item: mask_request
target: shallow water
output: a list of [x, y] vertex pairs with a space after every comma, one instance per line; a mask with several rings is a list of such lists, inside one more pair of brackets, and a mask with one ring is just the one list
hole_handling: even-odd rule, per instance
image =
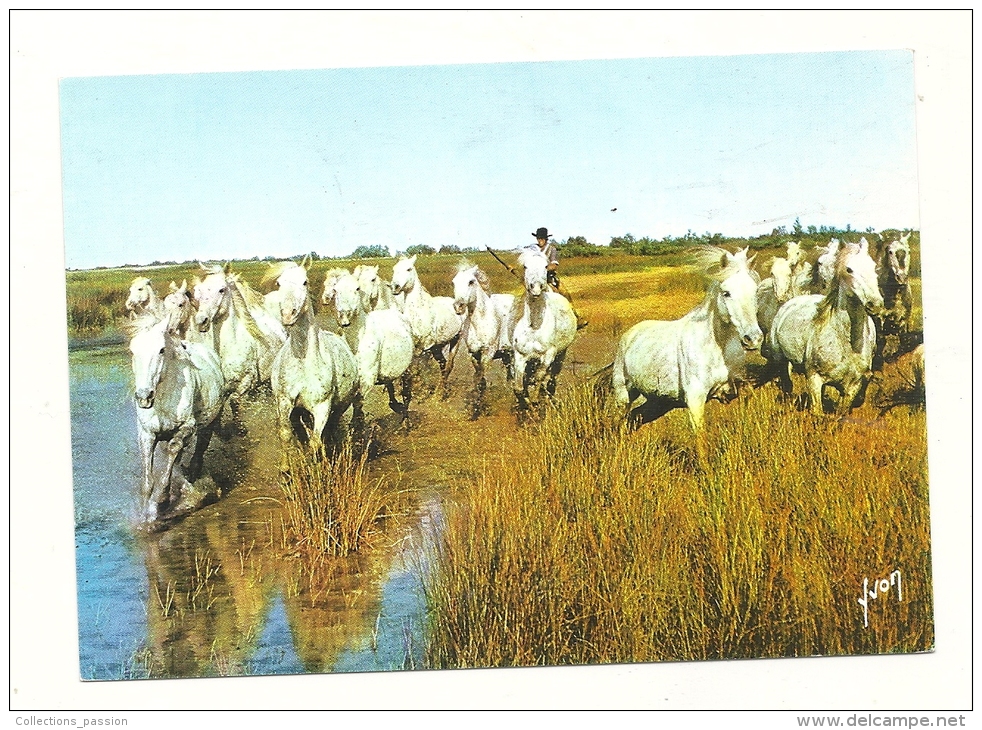
[[278, 448], [270, 397], [260, 395], [242, 409], [247, 435], [213, 440], [205, 459], [206, 472], [224, 497], [160, 534], [146, 535], [135, 529], [141, 475], [129, 359], [120, 347], [71, 351], [70, 357], [72, 441], [75, 501], [80, 671], [82, 679], [107, 679], [344, 671], [372, 671], [422, 667], [425, 611], [421, 582], [421, 529], [440, 508], [436, 492], [424, 494], [413, 513], [390, 521], [375, 547], [344, 559], [329, 559], [316, 570], [292, 553], [286, 541], [277, 472]]

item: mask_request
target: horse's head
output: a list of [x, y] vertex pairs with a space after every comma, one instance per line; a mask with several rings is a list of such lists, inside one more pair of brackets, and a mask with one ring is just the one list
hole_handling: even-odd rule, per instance
[[898, 284], [906, 284], [909, 276], [910, 256], [910, 250], [908, 242], [909, 235], [887, 243], [883, 251], [882, 265], [885, 273], [889, 273]]
[[757, 350], [761, 345], [764, 336], [757, 320], [757, 283], [749, 268], [753, 258], [747, 256], [749, 250], [745, 248], [734, 254], [724, 250], [721, 254], [718, 268], [710, 275], [715, 283], [715, 306], [723, 321], [729, 323], [738, 333], [742, 347], [746, 350]]
[[403, 293], [407, 293], [412, 290], [418, 280], [418, 276], [415, 268], [416, 254], [408, 258], [403, 257], [399, 259], [393, 267], [392, 282], [392, 288], [393, 294], [397, 295]]
[[140, 312], [147, 308], [153, 297], [153, 292], [150, 279], [145, 277], [136, 277], [131, 284], [126, 302], [126, 309], [131, 312]]
[[781, 257], [775, 257], [772, 261], [770, 270], [770, 274], [773, 280], [773, 288], [776, 299], [780, 302], [784, 302], [789, 298], [792, 281], [792, 266], [789, 260]]
[[200, 332], [207, 332], [215, 320], [227, 316], [230, 306], [231, 297], [228, 266], [224, 267], [219, 266], [207, 267], [201, 265], [205, 273], [202, 279], [196, 278], [193, 283], [193, 298], [197, 306], [197, 313], [195, 317], [195, 324]]
[[883, 299], [879, 289], [875, 263], [869, 254], [867, 243], [864, 237], [858, 244], [846, 243], [839, 249], [836, 260], [835, 275], [839, 289], [844, 288], [848, 295], [858, 300], [869, 315], [876, 314], [883, 309]]
[[817, 271], [819, 282], [824, 288], [828, 288], [835, 273], [835, 265], [840, 247], [840, 242], [837, 238], [832, 238], [827, 246], [819, 249], [821, 252], [817, 259]]
[[132, 365], [135, 383], [134, 397], [139, 408], [146, 409], [153, 407], [158, 387], [167, 359], [176, 357], [176, 349], [181, 347], [168, 333], [167, 321], [163, 320], [154, 325], [135, 334], [130, 341], [129, 348], [132, 355]]
[[456, 313], [461, 316], [469, 309], [476, 305], [479, 297], [478, 289], [482, 289], [485, 293], [489, 293], [490, 285], [487, 275], [477, 266], [463, 260], [458, 267], [458, 271], [453, 280], [454, 301], [453, 305]]
[[356, 320], [361, 312], [365, 311], [365, 299], [358, 280], [349, 272], [345, 271], [339, 276], [334, 281], [329, 301], [333, 303], [338, 324], [342, 327], [348, 327]]
[[164, 317], [168, 322], [167, 329], [168, 333], [184, 337], [187, 328], [194, 316], [194, 304], [185, 279], [179, 287], [175, 282], [171, 282], [169, 294], [163, 299]]
[[288, 327], [296, 324], [301, 315], [309, 305], [309, 281], [307, 268], [303, 265], [298, 265], [293, 262], [284, 262], [276, 278], [277, 287], [280, 294], [278, 302], [281, 321], [283, 325]]
[[371, 310], [377, 306], [381, 294], [381, 290], [383, 283], [379, 274], [379, 266], [359, 265], [355, 267], [353, 274], [357, 281], [362, 292], [368, 301], [369, 307]]
[[787, 244], [787, 251], [786, 258], [788, 263], [792, 270], [799, 264], [802, 258], [802, 253], [801, 246], [799, 241], [789, 241]]
[[524, 283], [527, 294], [534, 298], [540, 297], [548, 289], [547, 276], [547, 270], [548, 260], [542, 252], [536, 249], [529, 248], [522, 251], [519, 257], [519, 263], [524, 267]]

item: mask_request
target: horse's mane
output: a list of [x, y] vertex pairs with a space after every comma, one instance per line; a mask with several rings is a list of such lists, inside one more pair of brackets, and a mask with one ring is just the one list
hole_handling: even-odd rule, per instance
[[540, 264], [544, 266], [548, 265], [548, 259], [541, 251], [536, 248], [524, 248], [519, 255], [519, 262], [523, 267], [528, 268], [529, 263], [533, 263]]
[[248, 307], [263, 307], [263, 297], [256, 291], [237, 273], [230, 273], [227, 280], [234, 285], [232, 288], [238, 290]]
[[274, 282], [287, 270], [299, 266], [294, 261], [285, 261], [275, 262], [270, 264], [261, 279], [261, 285], [265, 286], [270, 283]]
[[138, 315], [131, 319], [123, 321], [120, 325], [121, 330], [130, 340], [136, 336], [151, 329], [162, 321], [153, 314], [149, 312]]
[[[828, 291], [818, 305], [818, 317], [827, 317], [835, 307], [838, 300], [841, 283], [840, 273], [845, 264], [846, 258], [861, 251], [861, 245], [857, 243], [841, 242], [838, 248], [833, 267], [833, 277]], [[818, 270], [817, 264], [812, 270]]]
[[475, 270], [475, 277], [478, 283], [487, 294], [491, 294], [491, 284], [490, 277], [481, 269], [466, 258], [462, 258], [458, 263], [457, 268], [457, 273], [474, 268]]
[[748, 248], [741, 249], [734, 254], [721, 247], [713, 245], [705, 245], [688, 249], [685, 253], [685, 259], [692, 265], [700, 269], [709, 283], [720, 283], [730, 276], [731, 266], [721, 264], [725, 256], [727, 261], [732, 261], [743, 266], [759, 284], [760, 279], [756, 272], [749, 266], [753, 257], [748, 257]]

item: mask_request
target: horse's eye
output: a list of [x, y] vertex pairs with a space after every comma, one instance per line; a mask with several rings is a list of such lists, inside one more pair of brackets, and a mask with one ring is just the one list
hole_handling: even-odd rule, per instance
[[724, 290], [723, 292], [722, 290], [722, 295], [727, 298], [729, 298], [731, 295], [732, 294], [728, 291]]
[[306, 287], [308, 286], [308, 282], [306, 279], [303, 283], [303, 286]]
[[472, 285], [476, 283], [474, 279], [472, 279], [471, 281], [470, 279], [469, 285]]
[[224, 294], [226, 290], [227, 289], [223, 288], [219, 290], [220, 295], [221, 294]]
[[179, 303], [178, 306], [180, 308], [184, 306], [185, 302], [183, 302], [183, 301]]
[[853, 274], [853, 270], [851, 267], [847, 267], [846, 269], [846, 273], [849, 274]]
[[162, 355], [165, 353], [165, 349], [166, 348], [162, 347], [159, 352], [160, 355]]

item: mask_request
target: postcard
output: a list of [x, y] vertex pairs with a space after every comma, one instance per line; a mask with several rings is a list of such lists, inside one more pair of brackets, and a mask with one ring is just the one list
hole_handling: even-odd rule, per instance
[[60, 82], [80, 667], [83, 680], [630, 663], [932, 651], [934, 638], [912, 53], [897, 51], [75, 78]]

